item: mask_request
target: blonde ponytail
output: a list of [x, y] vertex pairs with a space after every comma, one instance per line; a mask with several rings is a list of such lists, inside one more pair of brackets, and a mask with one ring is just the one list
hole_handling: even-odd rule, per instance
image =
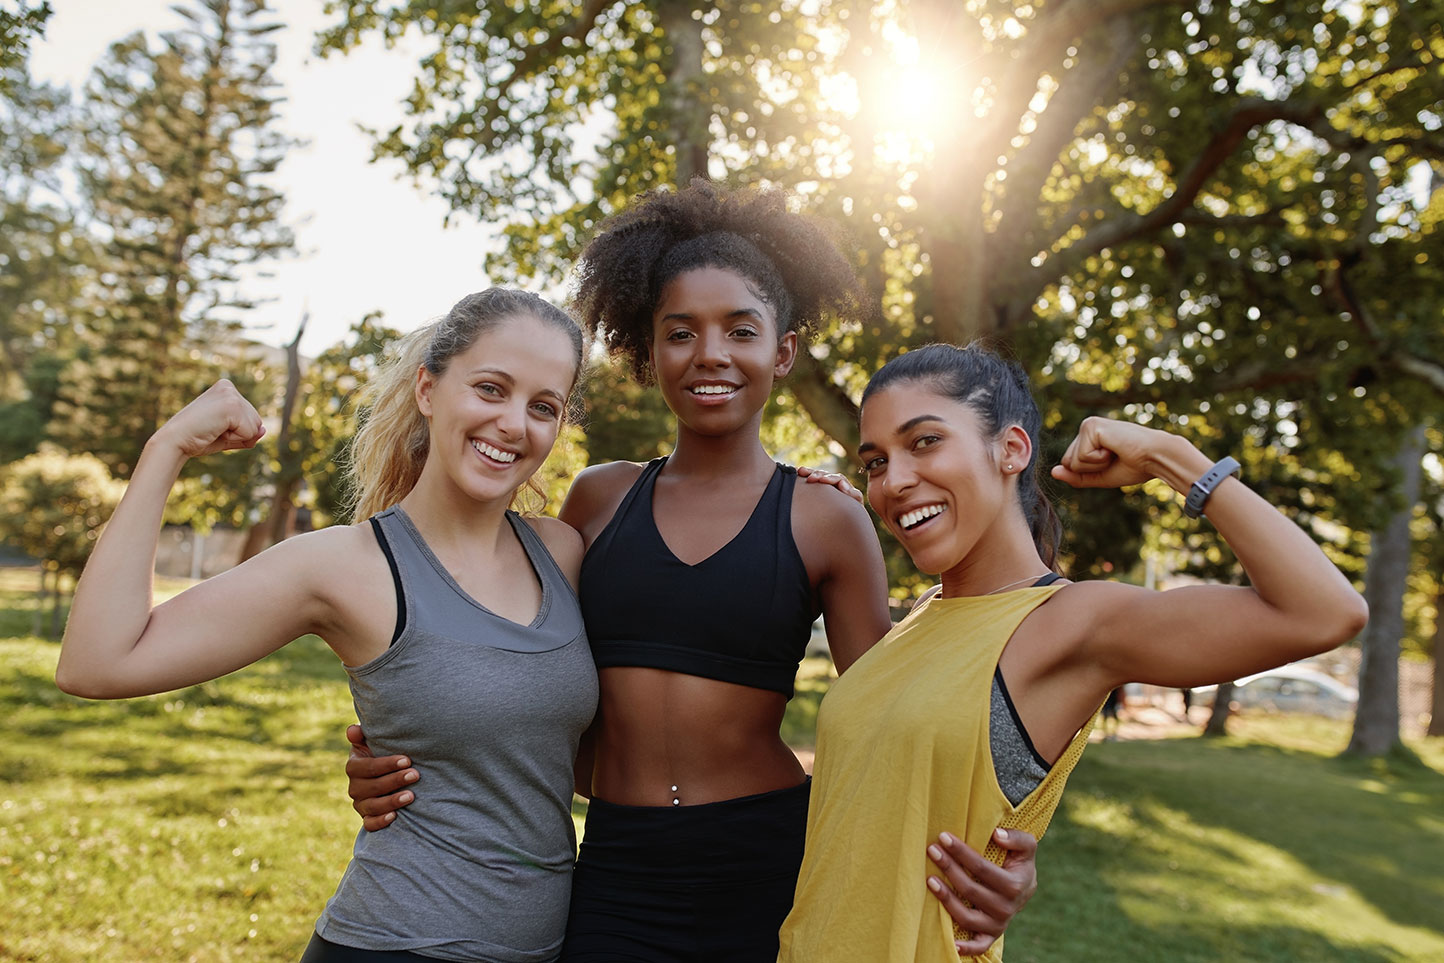
[[354, 498], [352, 520], [365, 519], [398, 503], [410, 492], [419, 478], [429, 450], [429, 425], [417, 406], [414, 394], [417, 372], [424, 362], [434, 333], [440, 322], [434, 322], [408, 334], [397, 343], [393, 353], [376, 373], [367, 387], [360, 417], [361, 423], [351, 445], [349, 469], [353, 480]]

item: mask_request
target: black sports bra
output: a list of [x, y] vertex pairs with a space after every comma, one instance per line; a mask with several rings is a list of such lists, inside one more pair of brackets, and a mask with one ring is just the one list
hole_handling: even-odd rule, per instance
[[791, 505], [796, 472], [780, 464], [743, 529], [730, 542], [697, 565], [688, 565], [673, 555], [657, 529], [652, 511], [653, 486], [666, 458], [650, 461], [626, 495], [609, 523], [589, 548], [582, 564], [579, 597], [597, 667], [650, 667], [781, 692], [791, 698], [797, 667], [804, 653], [817, 611], [805, 565], [791, 535]]

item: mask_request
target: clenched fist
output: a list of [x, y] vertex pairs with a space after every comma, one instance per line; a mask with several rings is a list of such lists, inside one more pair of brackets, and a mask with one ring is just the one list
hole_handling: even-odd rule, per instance
[[197, 457], [222, 451], [252, 448], [264, 436], [265, 429], [256, 410], [228, 379], [218, 381], [165, 423], [152, 439], [152, 444], [161, 443], [173, 447], [187, 457]]

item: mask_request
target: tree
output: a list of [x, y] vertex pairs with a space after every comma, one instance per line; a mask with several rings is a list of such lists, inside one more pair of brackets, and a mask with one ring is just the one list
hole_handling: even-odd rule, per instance
[[0, 10], [0, 94], [4, 94], [13, 79], [12, 69], [24, 65], [28, 58], [29, 43], [32, 38], [43, 34], [46, 22], [54, 11], [46, 0], [33, 5], [20, 0], [13, 10]]
[[[406, 108], [411, 121], [378, 137], [376, 150], [432, 180], [457, 211], [507, 219], [513, 243], [492, 267], [522, 277], [561, 270], [600, 217], [637, 191], [707, 172], [744, 181], [771, 179], [806, 189], [816, 210], [859, 225], [860, 262], [879, 294], [879, 317], [829, 344], [828, 366], [812, 368], [801, 396], [819, 425], [852, 449], [849, 392], [877, 363], [909, 342], [1002, 337], [1045, 374], [1089, 377], [1074, 400], [1092, 409], [1195, 397], [1207, 371], [1209, 395], [1310, 379], [1339, 362], [1338, 338], [1352, 328], [1317, 280], [1348, 279], [1375, 231], [1409, 230], [1414, 205], [1404, 202], [1411, 170], [1444, 154], [1431, 125], [1442, 104], [1436, 84], [1439, 3], [1290, 4], [1112, 0], [1093, 3], [922, 2], [886, 6], [836, 0], [808, 6], [598, 2], [542, 8], [488, 3], [465, 9], [376, 0], [335, 3], [342, 20], [321, 38], [322, 50], [345, 50], [371, 29], [393, 37], [412, 27], [432, 41]], [[1260, 359], [1253, 337], [1210, 338], [1211, 330], [1255, 333], [1286, 322], [1283, 308], [1321, 330], [1298, 355]], [[1306, 265], [1297, 284], [1279, 284], [1281, 266]], [[1088, 351], [1074, 363], [1053, 348], [1080, 342]], [[1093, 329], [1108, 338], [1105, 352], [1086, 343]], [[1408, 352], [1387, 353], [1391, 367], [1408, 366]], [[889, 74], [913, 78], [911, 90], [886, 82]], [[1392, 211], [1393, 224], [1372, 224], [1373, 215]], [[585, 122], [601, 136], [575, 136]], [[1117, 333], [1131, 349], [1118, 359]]]
[[32, 81], [22, 46], [0, 62], [0, 375], [0, 464], [22, 457], [37, 449], [54, 406], [60, 368], [76, 341], [74, 311], [82, 306], [95, 251], [60, 188], [61, 170], [71, 142], [69, 92]]
[[52, 447], [48, 447], [6, 467], [0, 487], [0, 538], [41, 560], [42, 579], [40, 589], [41, 605], [37, 607], [37, 626], [49, 580], [52, 599], [50, 636], [59, 636], [63, 578], [77, 579], [101, 530], [119, 502], [124, 486], [113, 478], [101, 460], [89, 455], [69, 455]]
[[358, 423], [360, 396], [391, 344], [398, 340], [402, 332], [383, 325], [380, 313], [370, 313], [352, 326], [346, 338], [322, 353], [305, 367], [288, 439], [289, 453], [284, 459], [277, 453], [277, 465], [288, 465], [306, 491], [299, 503], [313, 512], [316, 526], [350, 518], [350, 494], [345, 485], [345, 460]]
[[[740, 183], [770, 181], [796, 188], [809, 209], [853, 228], [849, 246], [876, 300], [870, 311], [839, 322], [798, 366], [791, 391], [844, 453], [855, 450], [855, 398], [868, 375], [894, 354], [922, 341], [992, 339], [1033, 371], [1046, 404], [1045, 425], [1067, 431], [1087, 412], [1115, 412], [1185, 432], [1210, 452], [1239, 437], [1274, 488], [1293, 471], [1302, 491], [1291, 510], [1319, 539], [1338, 527], [1368, 531], [1383, 523], [1369, 481], [1393, 476], [1386, 465], [1422, 415], [1439, 411], [1444, 393], [1444, 282], [1437, 255], [1444, 112], [1444, 0], [1311, 0], [1287, 5], [1256, 0], [920, 0], [885, 5], [848, 0], [764, 4], [599, 0], [538, 8], [495, 3], [453, 8], [394, 0], [339, 0], [339, 22], [319, 39], [322, 50], [345, 50], [373, 30], [393, 38], [412, 28], [428, 43], [402, 123], [377, 138], [376, 151], [433, 183], [458, 213], [504, 220], [511, 242], [490, 269], [519, 278], [560, 273], [598, 220], [636, 191], [703, 172]], [[1074, 543], [1073, 554], [1091, 564], [1106, 547]], [[1325, 494], [1330, 475], [1354, 483]]]
[[276, 52], [267, 36], [280, 25], [266, 22], [263, 0], [196, 0], [194, 8], [176, 8], [186, 26], [163, 36], [156, 47], [141, 33], [114, 44], [88, 84], [83, 104], [84, 144], [78, 174], [94, 230], [105, 238], [107, 253], [100, 276], [101, 304], [88, 326], [94, 335], [65, 374], [54, 432], [64, 442], [94, 451], [121, 476], [127, 475], [147, 437], [170, 415], [225, 372], [241, 377], [252, 367], [234, 335], [245, 312], [256, 306], [243, 292], [241, 269], [290, 252], [293, 236], [280, 220], [283, 197], [268, 181], [290, 143], [274, 127], [279, 96], [270, 72]]

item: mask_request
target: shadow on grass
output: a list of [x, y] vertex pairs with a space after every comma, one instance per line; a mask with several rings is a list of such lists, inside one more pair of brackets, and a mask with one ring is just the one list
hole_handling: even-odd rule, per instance
[[[1007, 963], [1112, 963], [1117, 960], [1164, 961], [1171, 963], [1333, 963], [1406, 963], [1408, 958], [1385, 947], [1342, 946], [1317, 931], [1289, 925], [1255, 925], [1231, 923], [1209, 918], [1206, 913], [1195, 913], [1191, 920], [1181, 913], [1156, 926], [1129, 919], [1115, 903], [1078, 927], [1039, 927], [1033, 923], [1031, 908], [1017, 918], [1006, 941]], [[1106, 937], [1091, 941], [1086, 934], [1099, 932], [1098, 921], [1107, 914]]]
[[[1092, 746], [1069, 792], [1090, 792], [1090, 784], [1105, 781], [1114, 803], [1125, 807], [1141, 833], [1176, 837], [1179, 814], [1195, 826], [1236, 835], [1282, 851], [1315, 874], [1357, 894], [1393, 923], [1443, 933], [1444, 876], [1438, 872], [1444, 853], [1444, 776], [1417, 759], [1380, 763], [1265, 745], [1206, 740], [1174, 740]], [[1291, 959], [1375, 959], [1371, 956], [1301, 953]], [[1213, 849], [1212, 857], [1239, 865], [1244, 861], [1235, 854]]]

